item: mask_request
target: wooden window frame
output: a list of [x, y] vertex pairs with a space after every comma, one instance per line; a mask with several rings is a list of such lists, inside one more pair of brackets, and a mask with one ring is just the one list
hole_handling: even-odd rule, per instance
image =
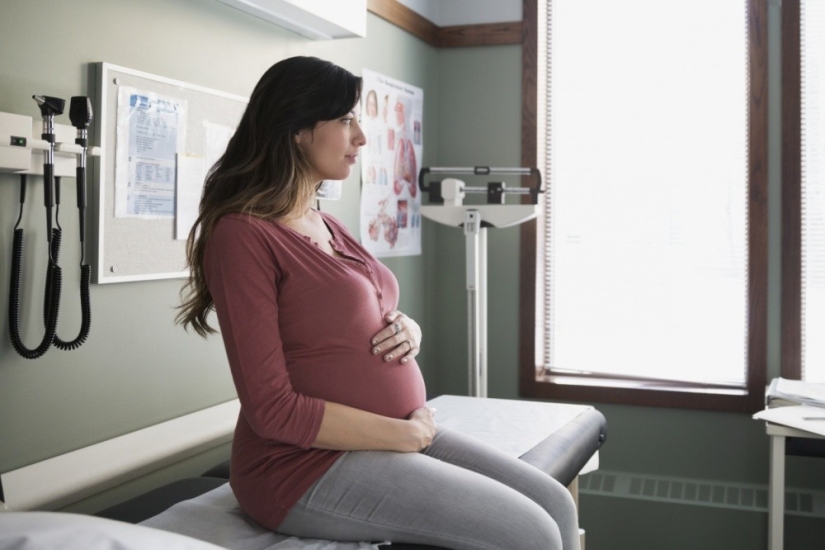
[[396, 0], [368, 0], [367, 5], [368, 11], [408, 32], [429, 44], [438, 48], [464, 47], [494, 45], [517, 44], [521, 43], [521, 22], [504, 22], [484, 24], [461, 25], [440, 27]]
[[[751, 413], [763, 408], [766, 379], [767, 345], [768, 224], [767, 33], [767, 0], [749, 0], [747, 5], [749, 69], [750, 81], [748, 169], [749, 173], [748, 190], [748, 306], [747, 329], [747, 383], [742, 391], [732, 392], [686, 385], [653, 385], [643, 382], [607, 380], [595, 381], [578, 377], [558, 375], [547, 381], [536, 380], [541, 358], [536, 356], [537, 324], [537, 222], [533, 221], [521, 226], [520, 275], [520, 293], [519, 392], [522, 397], [574, 401]], [[522, 43], [522, 166], [538, 166], [538, 58], [539, 17], [538, 2], [551, 0], [523, 0]]]
[[801, 198], [801, 57], [800, 0], [785, 0], [782, 5], [782, 20], [781, 24], [782, 40], [781, 52], [782, 68], [782, 234], [781, 271], [782, 287], [781, 294], [781, 376], [791, 379], [800, 379], [802, 374], [802, 301]]

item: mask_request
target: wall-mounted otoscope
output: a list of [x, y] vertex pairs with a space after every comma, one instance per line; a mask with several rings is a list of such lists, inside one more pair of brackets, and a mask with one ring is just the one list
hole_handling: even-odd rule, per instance
[[43, 131], [41, 138], [48, 143], [49, 147], [45, 150], [43, 167], [44, 173], [44, 203], [47, 210], [47, 225], [49, 229], [46, 237], [51, 240], [52, 218], [52, 210], [54, 206], [54, 164], [55, 138], [54, 117], [63, 113], [66, 100], [48, 96], [33, 96], [40, 109], [43, 121]]
[[88, 148], [88, 128], [93, 118], [91, 102], [89, 97], [77, 96], [71, 98], [70, 109], [70, 119], [72, 124], [77, 130], [76, 144], [80, 145], [81, 151], [78, 155], [78, 165], [76, 170], [77, 192], [77, 206], [79, 210], [80, 220], [81, 264], [84, 256], [85, 229], [86, 189], [86, 167]]
[[[24, 358], [34, 359], [43, 355], [52, 344], [61, 349], [74, 349], [82, 345], [89, 333], [91, 314], [89, 290], [92, 269], [85, 262], [86, 163], [88, 148], [88, 126], [92, 119], [91, 103], [87, 97], [73, 97], [70, 106], [70, 118], [77, 131], [76, 145], [57, 143], [54, 119], [63, 113], [65, 101], [59, 98], [36, 95], [32, 97], [39, 107], [43, 121], [42, 141], [27, 138], [21, 130], [25, 123], [25, 117], [0, 113], [2, 122], [10, 125], [16, 133], [11, 136], [11, 149], [17, 150], [4, 153], [3, 160], [9, 162], [0, 169], [20, 172], [20, 212], [14, 230], [14, 237], [9, 299], [9, 332], [13, 347]], [[23, 248], [23, 229], [19, 227], [22, 220], [28, 173], [36, 173], [25, 159], [24, 149], [43, 150], [43, 175], [48, 251], [48, 262], [43, 311], [45, 333], [41, 342], [36, 348], [30, 349], [24, 345], [20, 336], [20, 294]], [[66, 343], [56, 335], [56, 330], [61, 296], [62, 272], [58, 264], [62, 232], [59, 222], [60, 190], [60, 178], [55, 171], [55, 153], [57, 149], [63, 154], [76, 154], [77, 205], [80, 212], [81, 272], [80, 288], [82, 317], [80, 332], [74, 340]]]

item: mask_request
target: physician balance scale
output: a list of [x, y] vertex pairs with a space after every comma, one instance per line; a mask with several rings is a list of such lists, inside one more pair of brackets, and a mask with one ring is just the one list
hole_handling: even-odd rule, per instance
[[[498, 168], [479, 166], [475, 167], [436, 167], [422, 168], [419, 174], [419, 188], [429, 196], [429, 204], [420, 207], [423, 216], [441, 224], [464, 229], [466, 258], [466, 281], [468, 312], [468, 376], [469, 396], [487, 398], [487, 229], [515, 226], [535, 218], [538, 213], [538, 194], [542, 192], [540, 171], [535, 168]], [[509, 187], [503, 182], [491, 182], [484, 186], [467, 186], [464, 181], [450, 177], [437, 181], [426, 181], [430, 175], [516, 176], [531, 177], [536, 184], [531, 187]], [[466, 194], [486, 194], [486, 204], [463, 204]], [[528, 204], [505, 204], [507, 194], [530, 196]]]

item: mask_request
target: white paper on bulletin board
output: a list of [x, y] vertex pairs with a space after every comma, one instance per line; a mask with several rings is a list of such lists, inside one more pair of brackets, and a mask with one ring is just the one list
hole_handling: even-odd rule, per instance
[[377, 257], [416, 255], [421, 254], [421, 232], [420, 193], [417, 186], [417, 178], [423, 150], [423, 90], [419, 88], [363, 68], [363, 86], [361, 100], [361, 121], [368, 142], [362, 150], [362, 178], [360, 235], [362, 244]]
[[206, 177], [212, 166], [218, 161], [225, 151], [228, 143], [235, 131], [235, 127], [219, 124], [206, 120], [203, 124], [205, 142], [204, 155], [178, 155], [176, 169], [175, 234], [176, 240], [186, 240], [199, 215], [199, 207]]
[[175, 240], [186, 240], [198, 217], [200, 200], [207, 171], [207, 163], [205, 157], [189, 155], [179, 155], [177, 159], [176, 173], [175, 228]]
[[186, 100], [126, 86], [118, 88], [116, 130], [115, 217], [131, 217], [148, 219], [171, 218], [175, 217], [175, 166], [177, 153], [183, 150], [186, 142]]

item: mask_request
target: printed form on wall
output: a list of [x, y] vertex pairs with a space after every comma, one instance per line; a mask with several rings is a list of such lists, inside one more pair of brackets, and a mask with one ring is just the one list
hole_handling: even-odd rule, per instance
[[126, 217], [149, 218], [173, 218], [175, 214], [175, 190], [176, 154], [184, 150], [186, 139], [186, 101], [123, 86], [118, 92], [116, 138], [115, 181], [115, 216], [121, 218]]
[[228, 143], [234, 133], [236, 128], [207, 121], [203, 121], [206, 151], [204, 156], [178, 154], [177, 161], [175, 207], [175, 240], [186, 240], [197, 219], [199, 212], [199, 206], [207, 174], [224, 153]]
[[423, 90], [364, 68], [361, 102], [362, 127], [368, 142], [362, 150], [362, 180], [360, 236], [363, 245], [377, 257], [416, 255], [421, 254], [421, 234], [420, 193], [418, 189], [418, 172], [423, 149], [422, 129], [423, 107]]

